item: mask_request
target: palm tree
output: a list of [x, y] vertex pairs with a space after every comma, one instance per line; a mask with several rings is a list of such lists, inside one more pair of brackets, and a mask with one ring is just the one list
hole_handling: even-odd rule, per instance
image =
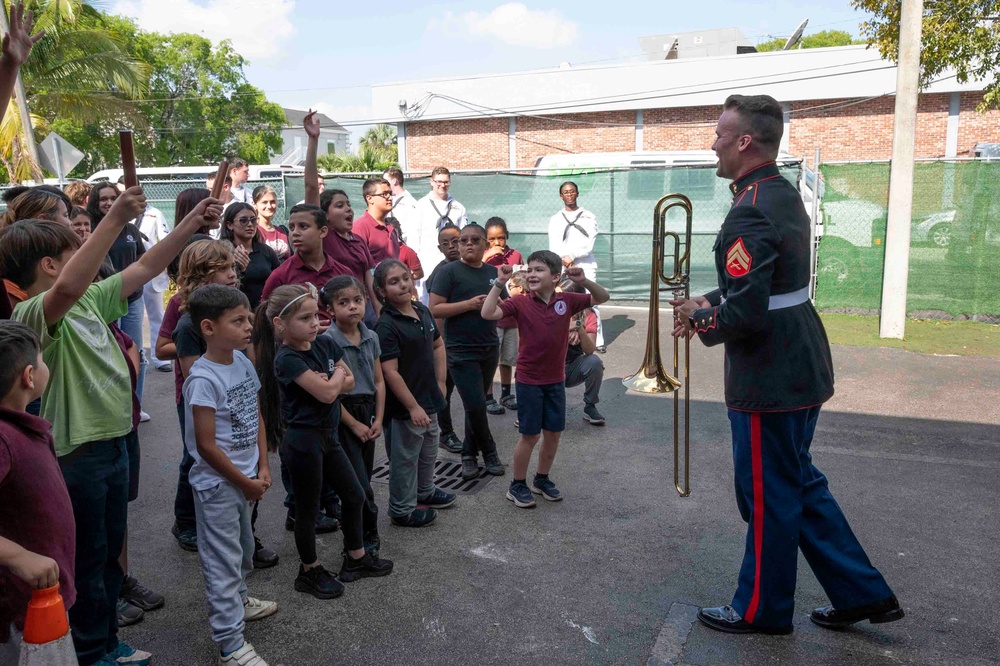
[[[130, 101], [141, 97], [148, 88], [149, 67], [132, 56], [123, 40], [105, 26], [102, 14], [86, 0], [26, 0], [26, 8], [35, 11], [35, 27], [46, 31], [45, 37], [35, 45], [27, 61], [21, 69], [29, 104], [33, 110], [32, 123], [38, 129], [47, 129], [46, 119], [60, 118], [83, 123], [120, 123], [135, 124], [142, 119]], [[11, 183], [40, 174], [39, 167], [31, 161], [24, 146], [19, 114], [9, 108], [0, 127], [0, 161], [7, 169]]]
[[396, 164], [396, 160], [394, 156], [394, 151], [387, 151], [383, 149], [374, 149], [362, 143], [357, 154], [341, 153], [323, 155], [318, 158], [318, 166], [325, 171], [335, 173], [345, 173], [382, 172]]
[[397, 139], [396, 129], [392, 126], [387, 124], [377, 124], [366, 131], [359, 142], [359, 147], [367, 146], [370, 148], [391, 151], [396, 149]]

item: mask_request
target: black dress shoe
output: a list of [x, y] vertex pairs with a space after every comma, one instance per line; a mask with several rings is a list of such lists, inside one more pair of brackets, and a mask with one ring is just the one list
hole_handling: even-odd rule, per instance
[[844, 629], [855, 623], [866, 620], [874, 624], [893, 622], [902, 619], [905, 614], [894, 595], [878, 602], [846, 610], [838, 610], [830, 606], [814, 609], [810, 615], [810, 619], [816, 624], [822, 627], [832, 629]]
[[279, 560], [279, 555], [272, 550], [266, 547], [255, 536], [255, 551], [253, 557], [253, 567], [256, 569], [268, 568], [276, 565]]
[[703, 624], [713, 629], [727, 633], [741, 634], [760, 633], [772, 635], [783, 635], [792, 634], [793, 626], [781, 627], [769, 627], [754, 625], [745, 621], [732, 607], [727, 605], [723, 607], [709, 608], [703, 608], [699, 609], [697, 617]]
[[[318, 511], [315, 524], [316, 526], [315, 530], [317, 534], [323, 534], [338, 531], [340, 524], [338, 520]], [[286, 516], [285, 527], [287, 531], [294, 531], [295, 527], [295, 517], [289, 512]]]

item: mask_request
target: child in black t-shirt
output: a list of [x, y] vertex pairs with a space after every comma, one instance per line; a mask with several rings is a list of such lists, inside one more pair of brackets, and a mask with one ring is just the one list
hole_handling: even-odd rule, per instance
[[[428, 309], [411, 298], [414, 292], [411, 272], [399, 260], [386, 260], [379, 264], [374, 273], [375, 292], [384, 304], [376, 328], [380, 343], [382, 371], [387, 386], [386, 415], [391, 420], [390, 437], [390, 497], [388, 513], [395, 526], [420, 527], [433, 523], [437, 514], [435, 509], [451, 506], [457, 497], [434, 486], [434, 469], [437, 457], [438, 437], [437, 416], [445, 406], [443, 394], [446, 370], [445, 349], [438, 329]], [[418, 501], [430, 508], [417, 509]]]
[[482, 453], [487, 473], [499, 476], [504, 474], [504, 468], [499, 459], [489, 426], [486, 393], [490, 391], [499, 360], [499, 342], [495, 322], [480, 317], [480, 310], [497, 276], [497, 268], [482, 262], [487, 243], [485, 230], [477, 224], [469, 224], [460, 231], [460, 260], [441, 267], [430, 288], [430, 308], [433, 316], [445, 320], [445, 340], [448, 368], [464, 403], [466, 429], [462, 460], [462, 478], [471, 479], [479, 476], [478, 453]]
[[[445, 397], [446, 405], [438, 415], [439, 437], [440, 447], [450, 453], [462, 453], [464, 446], [455, 434], [451, 414], [451, 400], [455, 385], [450, 372], [446, 374]], [[438, 248], [445, 257], [432, 271], [425, 284], [428, 294], [430, 294], [433, 283], [441, 268], [460, 259], [460, 249], [459, 245], [460, 229], [455, 225], [450, 223], [443, 226], [438, 234]], [[436, 318], [436, 323], [439, 330], [443, 330], [443, 320]]]
[[[375, 558], [363, 549], [362, 509], [365, 502], [365, 493], [337, 436], [341, 410], [340, 394], [354, 387], [354, 377], [342, 359], [343, 351], [328, 337], [319, 337], [318, 295], [313, 285], [284, 285], [270, 293], [266, 306], [258, 309], [256, 325], [261, 327], [257, 349], [258, 363], [265, 363], [273, 356], [274, 375], [262, 383], [262, 400], [273, 401], [280, 396], [281, 414], [285, 429], [281, 450], [282, 458], [288, 468], [296, 496], [295, 540], [301, 563], [294, 585], [297, 590], [325, 600], [343, 594], [344, 586], [319, 563], [316, 552], [315, 519], [319, 509], [321, 488], [324, 478], [331, 483], [341, 499], [345, 554], [339, 578], [346, 583], [364, 577], [388, 575], [393, 569], [392, 562]], [[281, 341], [275, 353], [275, 340]]]

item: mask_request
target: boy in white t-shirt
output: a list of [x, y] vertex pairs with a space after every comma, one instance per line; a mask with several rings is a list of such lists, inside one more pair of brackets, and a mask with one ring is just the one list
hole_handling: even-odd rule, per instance
[[278, 611], [276, 602], [257, 600], [247, 595], [246, 577], [253, 569], [254, 540], [251, 523], [252, 502], [260, 500], [271, 484], [264, 431], [257, 399], [260, 383], [252, 363], [244, 355], [233, 353], [249, 346], [252, 329], [249, 301], [241, 291], [221, 285], [205, 285], [193, 291], [186, 304], [193, 323], [201, 332], [208, 350], [192, 365], [183, 387], [186, 415], [185, 445], [195, 461], [188, 476], [195, 495], [198, 551], [204, 578], [213, 640], [220, 650], [219, 665], [268, 666], [243, 637], [245, 622], [261, 619]]

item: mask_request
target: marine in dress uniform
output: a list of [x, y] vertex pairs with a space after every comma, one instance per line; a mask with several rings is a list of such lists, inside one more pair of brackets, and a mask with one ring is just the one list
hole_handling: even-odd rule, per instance
[[811, 620], [827, 628], [842, 628], [859, 621], [887, 622], [903, 618], [903, 612], [884, 578], [872, 565], [829, 490], [826, 478], [813, 464], [809, 450], [822, 404], [833, 395], [833, 367], [826, 332], [809, 299], [810, 263], [810, 222], [797, 190], [779, 172], [775, 162], [782, 129], [782, 108], [773, 98], [733, 96], [727, 100], [713, 147], [719, 157], [719, 176], [732, 178], [733, 203], [713, 246], [720, 288], [699, 299], [671, 301], [680, 322], [673, 334], [682, 335], [694, 330], [706, 346], [725, 345], [725, 397], [732, 431], [736, 497], [740, 514], [748, 524], [745, 552], [732, 605], [699, 610], [699, 619], [710, 627], [727, 632], [787, 634], [792, 631], [797, 555], [800, 548], [833, 605], [812, 611]]

